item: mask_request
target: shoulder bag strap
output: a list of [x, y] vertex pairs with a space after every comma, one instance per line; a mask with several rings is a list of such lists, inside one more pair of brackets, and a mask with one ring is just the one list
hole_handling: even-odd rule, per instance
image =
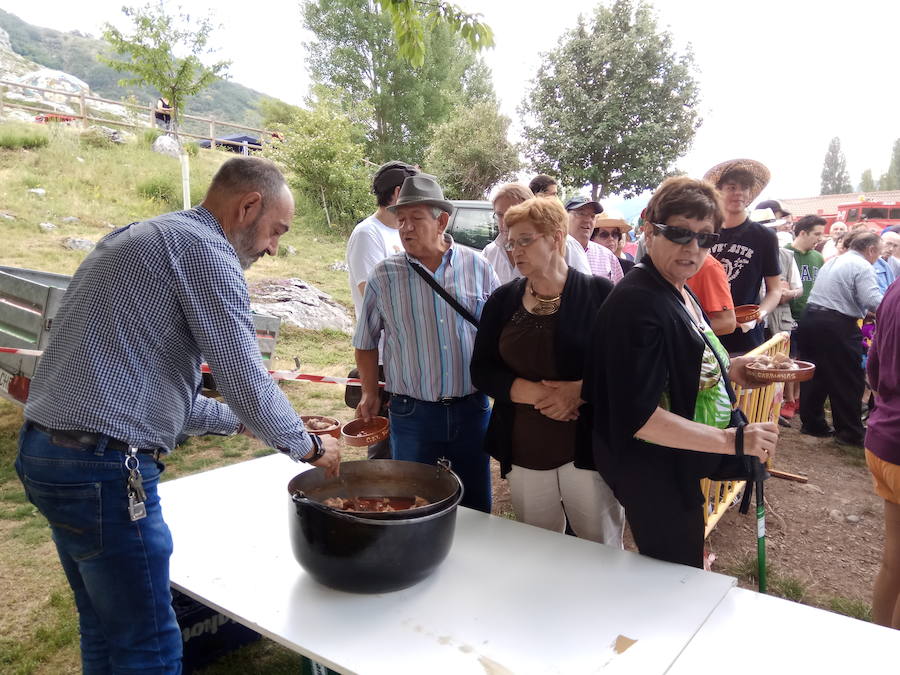
[[431, 286], [435, 293], [441, 297], [459, 314], [476, 328], [479, 326], [479, 321], [464, 307], [452, 296], [429, 274], [419, 265], [406, 260], [419, 276], [420, 276]]

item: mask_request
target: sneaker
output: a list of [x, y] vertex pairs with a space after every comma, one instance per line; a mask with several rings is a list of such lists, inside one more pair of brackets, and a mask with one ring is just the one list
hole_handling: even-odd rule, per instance
[[796, 412], [796, 404], [795, 400], [790, 402], [786, 402], [782, 405], [780, 413], [781, 416], [789, 420], [793, 418]]
[[831, 427], [824, 429], [812, 429], [805, 427], [801, 427], [800, 432], [801, 434], [808, 435], [815, 437], [824, 438], [830, 437], [834, 435], [834, 431]]

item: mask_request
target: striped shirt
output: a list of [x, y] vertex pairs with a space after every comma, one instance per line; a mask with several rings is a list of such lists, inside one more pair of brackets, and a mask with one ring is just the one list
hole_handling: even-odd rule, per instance
[[[206, 208], [200, 207], [125, 226], [107, 235], [85, 259], [70, 283], [54, 321], [49, 342], [32, 381], [24, 417], [53, 429], [95, 431], [142, 448], [172, 450], [181, 436], [211, 433], [230, 434], [243, 422], [257, 437], [298, 459], [309, 453], [313, 444], [296, 412], [263, 366], [250, 313], [250, 299], [240, 263], [220, 224]], [[205, 358], [228, 405], [201, 395], [200, 365]]]
[[588, 241], [587, 249], [585, 250], [592, 273], [596, 276], [600, 276], [608, 279], [615, 284], [623, 278], [624, 274], [616, 256], [607, 248], [593, 241]]
[[[384, 330], [384, 348], [383, 355], [386, 389], [393, 393], [427, 401], [437, 401], [445, 397], [465, 396], [474, 392], [469, 368], [477, 330], [444, 300], [411, 268], [411, 264], [422, 264], [405, 252], [387, 258], [375, 266], [366, 285], [361, 314], [353, 340], [354, 347], [363, 350], [377, 349], [380, 335]], [[499, 284], [492, 267], [482, 255], [465, 247], [455, 245], [449, 235], [444, 236], [450, 245], [433, 277], [452, 297], [479, 319], [485, 302]], [[432, 273], [422, 265], [427, 275]]]

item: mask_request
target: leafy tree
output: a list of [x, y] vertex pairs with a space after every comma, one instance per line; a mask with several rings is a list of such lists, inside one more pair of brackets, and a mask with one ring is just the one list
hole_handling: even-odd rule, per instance
[[848, 193], [852, 191], [852, 187], [846, 165], [846, 160], [840, 146], [840, 141], [839, 137], [834, 137], [830, 142], [824, 161], [821, 177], [821, 188], [819, 192], [823, 195]]
[[859, 185], [859, 192], [870, 192], [876, 190], [876, 185], [870, 169], [866, 169], [861, 176], [861, 181]]
[[426, 51], [426, 29], [430, 30], [440, 25], [459, 35], [474, 51], [493, 46], [493, 34], [491, 28], [480, 21], [481, 14], [467, 14], [456, 6], [442, 0], [376, 0], [378, 4], [391, 18], [394, 35], [400, 56], [416, 68], [421, 67], [424, 63]]
[[495, 102], [483, 102], [470, 107], [458, 108], [456, 115], [436, 128], [433, 139], [427, 154], [425, 166], [429, 172], [435, 173], [449, 198], [468, 199], [483, 199], [487, 191], [499, 181], [512, 178], [521, 167], [517, 147], [506, 138], [511, 120], [501, 114]]
[[[172, 116], [173, 129], [177, 132], [180, 115], [188, 98], [204, 90], [225, 74], [230, 62], [224, 60], [206, 66], [200, 59], [213, 51], [206, 46], [214, 26], [208, 17], [198, 19], [182, 13], [173, 16], [167, 13], [165, 0], [157, 0], [142, 7], [124, 7], [122, 11], [132, 22], [132, 32], [126, 34], [110, 24], [104, 24], [103, 37], [117, 54], [128, 60], [119, 60], [100, 56], [101, 61], [120, 73], [129, 73], [133, 76], [119, 81], [120, 86], [149, 85], [158, 90], [174, 109]], [[176, 53], [186, 55], [179, 58]]]
[[896, 190], [900, 189], [900, 139], [896, 139], [893, 147], [891, 161], [887, 172], [880, 177], [878, 184], [879, 190]]
[[265, 153], [285, 168], [289, 184], [322, 209], [331, 227], [348, 235], [355, 223], [371, 211], [373, 201], [369, 191], [370, 177], [364, 157], [365, 149], [360, 141], [361, 133], [346, 116], [340, 113], [333, 102], [323, 97], [308, 110], [302, 108], [283, 129], [284, 143], [273, 143], [266, 146]]
[[300, 107], [292, 105], [278, 99], [266, 97], [260, 100], [258, 107], [262, 120], [263, 126], [267, 129], [284, 126], [290, 123], [293, 118], [301, 111]]
[[434, 126], [448, 119], [455, 104], [483, 100], [493, 92], [487, 69], [479, 63], [471, 48], [444, 25], [439, 23], [425, 35], [426, 56], [421, 67], [416, 69], [403, 59], [394, 38], [391, 19], [378, 4], [364, 0], [304, 0], [302, 11], [305, 26], [316, 38], [306, 45], [313, 81], [330, 87], [339, 94], [342, 109], [360, 121], [366, 129], [369, 158], [378, 163], [397, 158], [412, 163], [422, 162]]
[[656, 185], [667, 175], [675, 160], [686, 152], [701, 121], [695, 109], [700, 97], [690, 49], [680, 55], [674, 50], [670, 33], [659, 29], [651, 5], [643, 0], [616, 0], [609, 6], [598, 6], [589, 21], [579, 15], [575, 28], [565, 34], [559, 47], [544, 56], [536, 78], [521, 107], [527, 155], [535, 170], [558, 176], [566, 183], [577, 185], [591, 184], [592, 199], [612, 192], [630, 197]]

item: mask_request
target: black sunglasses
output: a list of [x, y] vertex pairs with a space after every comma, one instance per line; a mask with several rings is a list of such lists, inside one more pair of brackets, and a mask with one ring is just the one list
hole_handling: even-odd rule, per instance
[[694, 232], [692, 230], [654, 223], [653, 225], [665, 238], [674, 243], [681, 245], [688, 245], [692, 240], [696, 239], [699, 247], [709, 249], [719, 240], [719, 233], [714, 233]]

